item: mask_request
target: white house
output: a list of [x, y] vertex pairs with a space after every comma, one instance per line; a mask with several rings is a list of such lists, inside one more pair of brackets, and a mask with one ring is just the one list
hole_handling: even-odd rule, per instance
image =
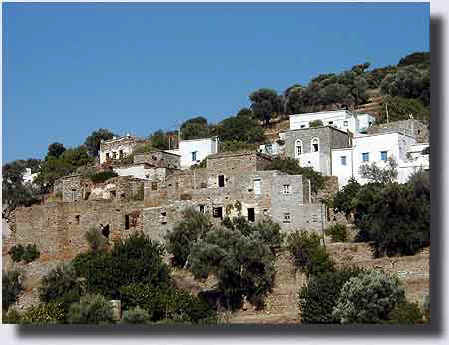
[[339, 110], [335, 111], [328, 111], [309, 113], [290, 115], [289, 119], [290, 123], [290, 130], [309, 128], [312, 121], [321, 120], [324, 126], [332, 126], [344, 131], [349, 131], [353, 133], [358, 133], [365, 132], [367, 128], [375, 123], [375, 117], [365, 113], [360, 114], [354, 113], [348, 110]]
[[[429, 144], [423, 144], [417, 145], [415, 138], [396, 132], [390, 132], [367, 135], [359, 135], [353, 138], [353, 147], [336, 149], [332, 149], [332, 169], [333, 175], [338, 177], [339, 187], [346, 185], [351, 177], [357, 179], [359, 183], [365, 183], [368, 181], [360, 176], [359, 170], [362, 165], [374, 163], [381, 168], [385, 167], [389, 157], [393, 158], [398, 164], [398, 176], [397, 180], [400, 184], [406, 182], [411, 173], [420, 168], [429, 169], [429, 163], [428, 155], [422, 154], [423, 151]], [[412, 159], [414, 154], [415, 159]]]
[[127, 134], [126, 136], [120, 137], [114, 137], [109, 140], [102, 140], [100, 144], [100, 149], [99, 153], [100, 157], [100, 163], [102, 164], [110, 160], [114, 160], [123, 158], [132, 153], [134, 149], [137, 144], [137, 138]]
[[165, 151], [181, 155], [180, 161], [181, 169], [185, 169], [189, 168], [193, 165], [199, 163], [209, 155], [213, 154], [218, 153], [218, 145], [219, 141], [218, 137], [213, 137], [209, 138], [205, 138], [186, 140], [179, 140], [179, 149], [177, 150]]

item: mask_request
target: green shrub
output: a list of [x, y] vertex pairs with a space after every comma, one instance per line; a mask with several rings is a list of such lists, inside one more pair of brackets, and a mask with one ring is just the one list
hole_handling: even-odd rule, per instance
[[25, 250], [25, 248], [20, 244], [12, 247], [9, 252], [13, 261], [15, 262], [19, 262], [22, 260]]
[[145, 324], [150, 322], [150, 317], [148, 311], [138, 306], [137, 307], [127, 310], [123, 312], [122, 321], [122, 323], [135, 324]]
[[65, 316], [64, 309], [62, 305], [57, 303], [48, 303], [46, 304], [40, 304], [32, 307], [26, 310], [22, 317], [22, 323], [41, 324], [50, 324], [63, 323]]
[[65, 265], [59, 265], [42, 278], [40, 287], [39, 288], [39, 293], [40, 301], [46, 303], [54, 302], [62, 306], [65, 313], [67, 313], [71, 304], [75, 302], [79, 301], [81, 295], [83, 295], [85, 288], [82, 283], [82, 279], [79, 279], [74, 268], [70, 263]]
[[325, 232], [327, 236], [330, 236], [333, 242], [346, 242], [348, 239], [348, 233], [346, 225], [340, 224], [336, 224], [327, 228]]
[[176, 224], [173, 230], [167, 232], [166, 237], [166, 248], [169, 253], [173, 255], [172, 262], [174, 266], [183, 267], [186, 263], [193, 243], [212, 227], [210, 219], [207, 215], [196, 211], [192, 208], [186, 208], [182, 214], [182, 220]]
[[417, 303], [405, 301], [401, 303], [398, 303], [395, 307], [389, 314], [387, 323], [396, 324], [414, 324], [423, 323], [423, 318], [424, 316], [419, 307]]
[[6, 314], [5, 308], [4, 310], [3, 308], [2, 315], [2, 323], [5, 324], [18, 324], [22, 323], [22, 316], [16, 309], [12, 308], [10, 308]]
[[13, 304], [17, 301], [18, 296], [23, 289], [21, 282], [22, 280], [22, 276], [20, 272], [15, 270], [10, 271], [2, 271], [2, 307], [4, 310], [8, 310], [9, 306]]
[[180, 322], [200, 323], [209, 322], [214, 319], [215, 313], [206, 302], [196, 297], [185, 291], [170, 287], [163, 289], [144, 284], [131, 284], [120, 289], [123, 308], [131, 309], [137, 307], [144, 309], [147, 313], [151, 321], [155, 322], [166, 319], [174, 320]]
[[310, 121], [309, 126], [312, 128], [324, 126], [323, 122], [320, 120], [312, 120], [314, 121]]
[[304, 231], [297, 231], [290, 234], [287, 238], [287, 248], [290, 253], [296, 267], [302, 272], [306, 273], [308, 276], [320, 274], [326, 272], [330, 272], [334, 271], [334, 264], [324, 248], [321, 244], [321, 239], [316, 233]]
[[26, 261], [25, 262], [25, 263], [29, 263], [35, 260], [40, 257], [40, 252], [35, 244], [31, 245], [32, 244], [28, 244], [25, 248], [24, 255], [23, 253], [22, 260]]
[[85, 236], [84, 236], [87, 241], [92, 252], [104, 251], [107, 247], [108, 243], [107, 239], [96, 229], [92, 226], [85, 234]]
[[130, 235], [127, 239], [117, 242], [110, 252], [92, 252], [79, 254], [72, 262], [77, 273], [77, 275], [86, 279], [87, 293], [93, 293], [100, 294], [110, 299], [119, 299], [119, 288], [133, 283], [145, 283], [155, 286], [165, 286], [170, 283], [169, 267], [163, 262], [162, 256], [164, 252], [163, 246], [159, 243], [151, 240], [142, 233], [136, 233]]
[[113, 309], [112, 304], [103, 297], [103, 296], [96, 294], [92, 295], [88, 295], [81, 297], [80, 301], [72, 304], [69, 309], [68, 316], [67, 318], [69, 323], [78, 324], [105, 324], [114, 322], [113, 315]]
[[384, 273], [379, 271], [371, 271], [351, 278], [345, 283], [341, 289], [336, 305], [333, 311], [333, 316], [342, 323], [380, 323], [389, 319], [389, 315], [397, 305], [405, 301], [405, 293], [397, 278], [388, 276]]
[[356, 267], [346, 268], [332, 272], [326, 272], [319, 275], [314, 275], [310, 276], [307, 285], [302, 287], [299, 292], [299, 304], [302, 323], [340, 323], [332, 314], [334, 307], [336, 306], [337, 298], [343, 285], [352, 277], [354, 277], [364, 272], [364, 270]]
[[117, 177], [118, 175], [116, 172], [112, 171], [103, 171], [98, 173], [90, 175], [89, 177], [92, 182], [97, 183], [102, 183], [113, 177]]

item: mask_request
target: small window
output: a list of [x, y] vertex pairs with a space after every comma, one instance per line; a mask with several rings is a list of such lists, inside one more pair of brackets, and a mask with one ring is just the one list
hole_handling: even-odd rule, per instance
[[202, 182], [201, 181], [200, 188], [207, 188], [207, 183], [206, 182]]
[[348, 121], [344, 121], [343, 123], [344, 127], [348, 127]]
[[223, 213], [223, 208], [221, 207], [214, 207], [213, 210], [213, 216], [214, 218], [218, 218], [222, 219]]
[[161, 216], [166, 217], [167, 215], [168, 214], [164, 211], [165, 212], [161, 212]]
[[333, 121], [329, 121], [328, 123], [329, 125], [333, 125]]
[[362, 153], [362, 161], [364, 162], [368, 162], [369, 160], [369, 153]]
[[318, 152], [319, 150], [319, 139], [317, 138], [313, 138], [311, 144], [312, 148], [312, 152]]
[[112, 198], [116, 198], [116, 191], [110, 191], [110, 194]]
[[380, 152], [381, 160], [383, 161], [387, 161], [387, 151], [382, 151]]
[[266, 146], [265, 144], [266, 152], [271, 154], [273, 150], [272, 149], [272, 144], [267, 144]]
[[123, 152], [123, 150], [119, 150], [119, 158], [122, 159], [124, 155]]
[[259, 195], [261, 194], [261, 180], [259, 179], [254, 179], [254, 186], [253, 191], [254, 189], [254, 194]]
[[342, 166], [346, 166], [347, 164], [346, 160], [346, 156], [342, 156], [340, 157], [341, 159], [341, 164]]
[[197, 161], [197, 152], [195, 151], [191, 153], [192, 155], [192, 161]]
[[117, 152], [113, 152], [113, 159], [116, 159], [117, 155]]
[[306, 125], [301, 125], [300, 128], [302, 129], [306, 127]]
[[249, 208], [247, 209], [248, 213], [248, 221], [250, 222], [254, 222], [255, 220], [255, 209], [253, 208]]
[[283, 184], [283, 194], [291, 194], [291, 186], [289, 184], [285, 184], [284, 186]]
[[223, 187], [225, 186], [225, 182], [224, 175], [218, 175], [218, 185], [219, 187]]
[[303, 150], [303, 146], [302, 141], [298, 139], [298, 140], [295, 141], [295, 157], [297, 158], [302, 154]]
[[76, 215], [75, 218], [75, 222], [76, 224], [80, 224], [80, 215]]
[[110, 153], [106, 153], [106, 160], [109, 160], [110, 158]]
[[129, 215], [125, 215], [125, 230], [128, 230], [130, 227], [130, 217]]
[[284, 213], [283, 216], [283, 223], [290, 223], [291, 221], [290, 213]]
[[151, 190], [153, 191], [157, 191], [158, 186], [157, 183], [158, 182], [152, 182], [151, 185]]
[[108, 223], [107, 225], [102, 227], [102, 234], [104, 237], [109, 238], [110, 232], [110, 227]]
[[199, 212], [201, 213], [205, 213], [205, 205], [199, 205]]

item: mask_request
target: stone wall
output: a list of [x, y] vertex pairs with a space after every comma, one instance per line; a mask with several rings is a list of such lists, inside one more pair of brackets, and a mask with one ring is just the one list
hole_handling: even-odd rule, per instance
[[81, 200], [83, 191], [82, 187], [81, 178], [82, 180], [81, 175], [75, 175], [71, 176], [63, 177], [62, 182], [62, 198], [64, 202], [72, 202], [76, 201]]
[[368, 128], [367, 133], [370, 134], [383, 133], [393, 131], [398, 131], [403, 134], [410, 136], [414, 138], [419, 142], [423, 143], [424, 142], [428, 143], [430, 139], [430, 132], [428, 126], [424, 124], [420, 121], [413, 119], [404, 120], [396, 121], [391, 122], [377, 125]]
[[139, 154], [134, 155], [134, 163], [139, 164], [146, 163], [156, 167], [164, 168], [179, 169], [180, 167], [180, 156], [162, 151], [154, 151], [149, 153]]

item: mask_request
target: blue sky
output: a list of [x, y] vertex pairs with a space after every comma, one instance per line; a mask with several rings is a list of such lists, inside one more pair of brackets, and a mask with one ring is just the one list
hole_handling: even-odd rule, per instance
[[45, 157], [49, 143], [60, 142], [69, 148], [81, 144], [92, 131], [101, 128], [108, 128], [120, 135], [127, 132], [144, 137], [158, 129], [174, 129], [176, 124], [194, 116], [202, 115], [213, 123], [236, 113], [240, 108], [249, 106], [248, 94], [259, 88], [268, 87], [281, 92], [294, 83], [306, 84], [311, 78], [321, 73], [339, 72], [369, 60], [374, 67], [397, 63], [400, 58], [412, 52], [429, 50], [429, 4], [168, 4], [31, 4], [3, 3], [3, 162], [20, 159]]

